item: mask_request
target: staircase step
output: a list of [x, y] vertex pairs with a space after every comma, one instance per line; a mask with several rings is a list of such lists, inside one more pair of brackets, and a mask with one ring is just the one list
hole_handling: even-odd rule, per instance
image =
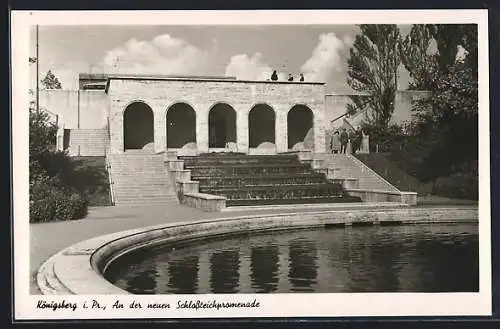
[[159, 186], [170, 185], [169, 182], [165, 182], [168, 180], [168, 176], [159, 176], [154, 179], [144, 178], [145, 179], [130, 177], [125, 177], [121, 176], [118, 180], [113, 176], [114, 185], [119, 186], [129, 187], [138, 186]]
[[164, 206], [178, 204], [178, 200], [168, 199], [163, 200], [161, 199], [139, 199], [137, 200], [116, 200], [114, 204], [119, 206], [126, 205], [130, 205], [128, 206], [137, 205], [166, 205]]
[[168, 203], [177, 202], [177, 198], [175, 188], [172, 184], [165, 166], [163, 155], [155, 155], [143, 150], [127, 150], [124, 154], [110, 155], [108, 159], [110, 164], [109, 170], [114, 183], [113, 185], [114, 199], [116, 205], [162, 204]]

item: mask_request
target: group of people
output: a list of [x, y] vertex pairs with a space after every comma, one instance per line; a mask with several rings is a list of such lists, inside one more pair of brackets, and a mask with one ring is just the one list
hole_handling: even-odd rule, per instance
[[330, 148], [333, 154], [344, 153], [350, 153], [355, 154], [356, 152], [369, 153], [369, 136], [359, 127], [355, 130], [351, 128], [348, 132], [346, 128], [342, 128], [340, 132], [336, 130], [331, 137]]
[[[278, 79], [278, 75], [276, 70], [274, 70], [271, 76], [271, 80], [273, 81], [277, 81]], [[289, 74], [288, 77], [288, 81], [294, 81], [293, 75], [291, 74]], [[300, 81], [304, 81], [305, 80], [303, 74], [304, 73], [300, 73]]]

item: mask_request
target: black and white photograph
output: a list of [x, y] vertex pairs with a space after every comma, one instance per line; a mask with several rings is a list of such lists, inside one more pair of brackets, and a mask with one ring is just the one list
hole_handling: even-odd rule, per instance
[[488, 23], [486, 10], [368, 11], [294, 11], [58, 12], [12, 12], [12, 34], [15, 316], [19, 319], [166, 318], [491, 315], [490, 178], [488, 60]]

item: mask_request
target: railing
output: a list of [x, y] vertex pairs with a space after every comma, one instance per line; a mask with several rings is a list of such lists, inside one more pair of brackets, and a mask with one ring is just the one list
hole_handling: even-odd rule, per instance
[[111, 205], [115, 205], [114, 187], [114, 183], [111, 172], [111, 165], [109, 159], [109, 148], [106, 148], [105, 151], [105, 166], [108, 176], [109, 185], [110, 193]]

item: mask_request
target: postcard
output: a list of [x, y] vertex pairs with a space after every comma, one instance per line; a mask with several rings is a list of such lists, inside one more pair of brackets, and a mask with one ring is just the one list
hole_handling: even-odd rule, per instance
[[486, 10], [370, 10], [256, 11], [12, 11], [11, 27], [14, 227], [14, 312], [16, 320], [149, 318], [154, 319], [209, 318], [407, 316], [466, 316], [491, 315], [491, 281], [488, 22]]

